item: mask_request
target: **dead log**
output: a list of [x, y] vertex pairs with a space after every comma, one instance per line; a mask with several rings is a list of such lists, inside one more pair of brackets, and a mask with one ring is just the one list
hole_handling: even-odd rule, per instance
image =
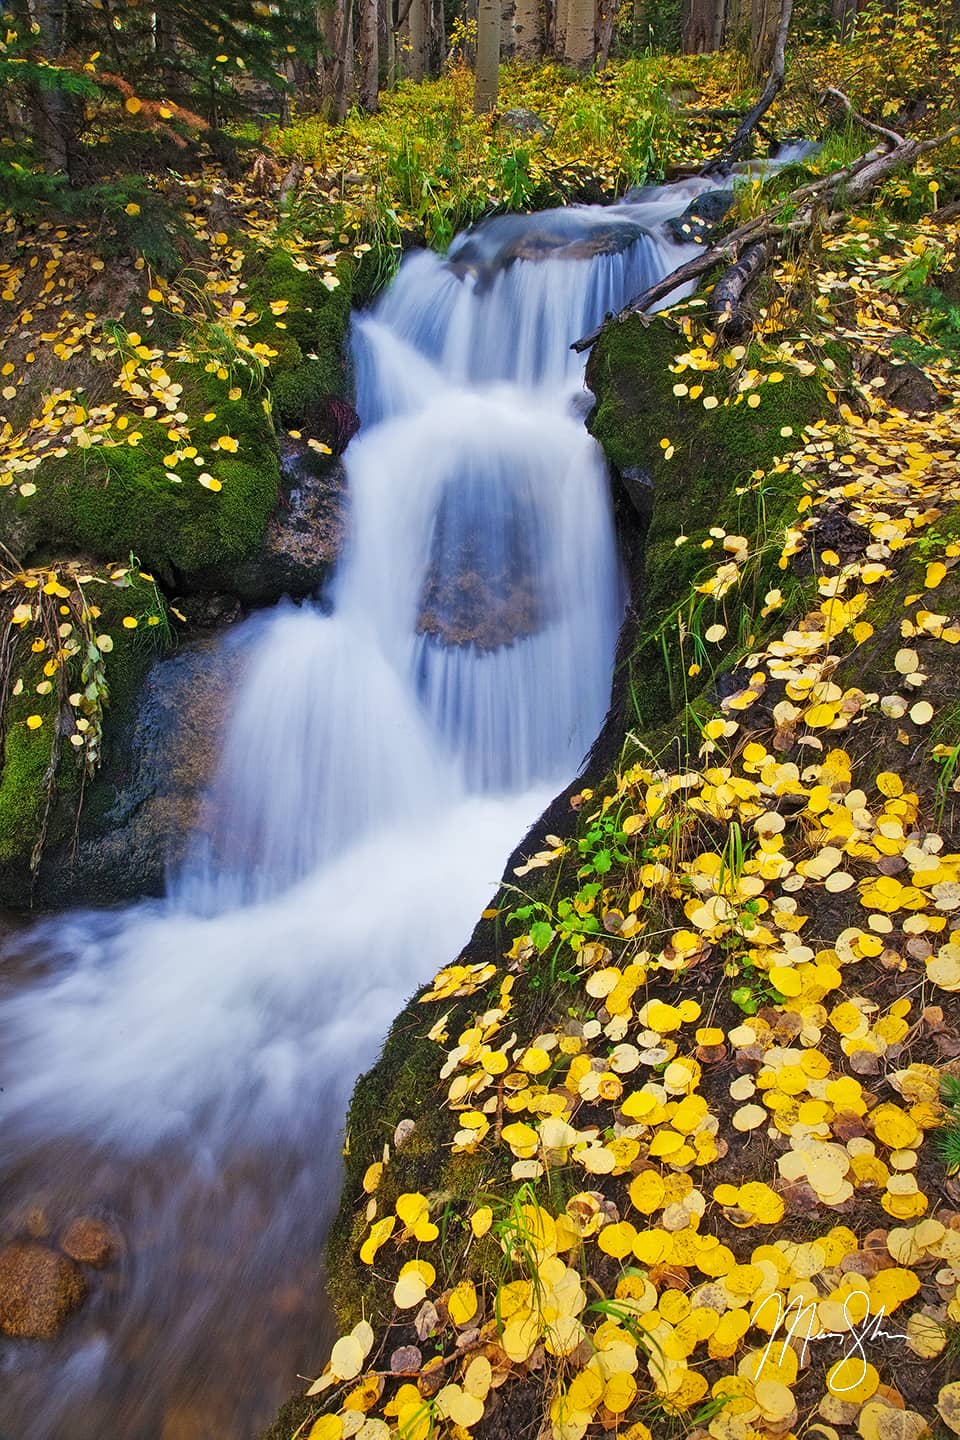
[[[918, 158], [960, 134], [960, 124], [930, 140], [920, 141], [907, 137], [888, 149], [888, 140], [861, 155], [850, 167], [801, 186], [760, 216], [738, 228], [659, 281], [570, 347], [579, 353], [591, 348], [606, 325], [627, 318], [631, 313], [644, 312], [682, 286], [723, 264], [736, 267], [747, 248], [762, 245], [766, 247], [765, 261], [771, 261], [787, 243], [811, 229], [816, 219], [823, 229], [836, 229], [848, 211], [863, 201], [870, 192], [897, 170], [914, 164]], [[757, 257], [750, 279], [762, 268]]]
[[729, 339], [740, 339], [751, 327], [751, 321], [743, 311], [743, 297], [748, 288], [764, 269], [770, 257], [772, 241], [758, 241], [745, 247], [736, 262], [726, 270], [714, 288], [711, 300], [711, 309], [716, 318], [718, 333]]

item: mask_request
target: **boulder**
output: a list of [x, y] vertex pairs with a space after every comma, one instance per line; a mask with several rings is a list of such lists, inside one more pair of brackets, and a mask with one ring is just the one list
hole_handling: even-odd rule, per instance
[[13, 1338], [50, 1339], [55, 1337], [71, 1314], [81, 1305], [86, 1295], [86, 1283], [82, 1273], [74, 1261], [39, 1243], [13, 1243], [0, 1249], [0, 1330]]
[[74, 1219], [68, 1226], [61, 1239], [60, 1246], [63, 1252], [74, 1261], [97, 1268], [103, 1268], [116, 1258], [122, 1248], [122, 1239], [112, 1227], [102, 1220], [89, 1216], [81, 1216]]
[[[136, 702], [115, 722], [103, 767], [85, 795], [75, 852], [69, 841], [45, 850], [37, 878], [34, 899], [40, 906], [85, 903], [107, 904], [163, 892], [166, 873], [182, 860], [215, 765], [232, 682], [241, 663], [237, 648], [210, 636], [186, 644], [150, 667]], [[29, 896], [28, 847], [19, 867], [5, 866], [0, 872], [0, 899], [21, 907]], [[71, 795], [63, 803], [76, 805]]]
[[734, 191], [730, 189], [707, 190], [694, 199], [679, 216], [667, 221], [666, 228], [672, 238], [681, 243], [690, 242], [705, 243], [718, 224], [727, 216], [734, 202]]
[[548, 137], [553, 133], [550, 127], [535, 112], [522, 107], [513, 107], [502, 113], [500, 120], [501, 125], [522, 135], [533, 135]]
[[263, 542], [257, 554], [240, 563], [206, 572], [203, 577], [204, 589], [226, 590], [247, 604], [267, 604], [285, 596], [304, 599], [318, 592], [333, 571], [346, 531], [347, 494], [345, 466], [337, 459], [323, 455], [300, 442], [285, 446], [281, 458], [283, 484], [279, 501], [268, 523]]

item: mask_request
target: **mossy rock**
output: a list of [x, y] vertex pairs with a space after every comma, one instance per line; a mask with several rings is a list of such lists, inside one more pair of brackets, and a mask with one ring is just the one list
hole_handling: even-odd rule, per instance
[[[39, 695], [36, 686], [46, 684], [44, 666], [48, 652], [34, 654], [24, 638], [11, 678], [23, 680], [18, 694], [11, 693], [3, 716], [2, 767], [0, 771], [0, 896], [5, 904], [28, 905], [34, 886], [31, 864], [32, 851], [43, 833], [45, 849], [68, 845], [75, 828], [82, 781], [82, 757], [59, 732], [57, 689]], [[105, 711], [102, 753], [109, 763], [112, 741], [134, 702], [146, 670], [166, 644], [168, 633], [162, 603], [153, 582], [134, 574], [123, 588], [109, 582], [105, 575], [86, 586], [87, 602], [100, 608], [95, 623], [98, 633], [108, 633], [114, 644], [104, 662], [110, 700]], [[97, 778], [85, 787], [84, 806], [95, 805], [101, 782]], [[79, 686], [79, 666], [67, 670], [70, 684]], [[140, 620], [136, 628], [125, 628], [122, 620], [127, 616]], [[34, 729], [26, 721], [37, 715], [42, 723]], [[146, 623], [150, 616], [159, 617], [156, 626]]]
[[[806, 426], [824, 413], [825, 399], [819, 378], [788, 371], [782, 383], [761, 386], [756, 409], [737, 401], [736, 370], [671, 373], [676, 356], [690, 349], [673, 313], [652, 319], [636, 316], [604, 329], [591, 356], [587, 379], [598, 401], [589, 423], [638, 513], [645, 532], [640, 596], [642, 641], [629, 662], [634, 673], [638, 725], [661, 724], [694, 698], [712, 675], [705, 664], [699, 676], [688, 675], [689, 645], [681, 658], [674, 641], [677, 607], [696, 605], [696, 623], [704, 630], [715, 620], [739, 625], [743, 643], [760, 633], [762, 598], [771, 586], [797, 586], [777, 569], [782, 533], [802, 491], [802, 479], [780, 461]], [[723, 561], [722, 541], [710, 533], [714, 527], [749, 539], [752, 557], [726, 609], [705, 596], [697, 600], [695, 586]], [[673, 391], [680, 379], [691, 384], [699, 380], [721, 402], [711, 410]]]
[[[261, 542], [280, 487], [279, 455], [271, 418], [264, 404], [265, 394], [249, 393], [234, 401], [228, 398], [228, 383], [194, 365], [181, 365], [174, 378], [184, 385], [184, 400], [195, 419], [191, 438], [204, 462], [202, 468], [185, 459], [173, 473], [165, 459], [173, 448], [165, 426], [157, 419], [138, 421], [139, 442], [70, 449], [44, 461], [32, 475], [38, 490], [28, 498], [7, 490], [0, 505], [0, 537], [21, 559], [49, 553], [81, 553], [102, 561], [130, 555], [165, 579], [189, 583], [190, 575], [214, 564], [241, 560], [253, 554]], [[213, 442], [225, 434], [238, 442], [236, 453], [213, 449]], [[220, 491], [207, 490], [198, 479], [207, 470], [223, 485]], [[208, 414], [215, 416], [207, 423], [198, 417]]]
[[[324, 282], [323, 274], [299, 269], [295, 260], [281, 248], [252, 253], [243, 269], [247, 304], [260, 318], [246, 333], [251, 342], [265, 344], [278, 353], [270, 361], [268, 381], [278, 422], [288, 428], [298, 428], [312, 407], [325, 398], [344, 396], [349, 380], [344, 348], [353, 297], [356, 265], [352, 257], [342, 256], [329, 275], [339, 283], [331, 290]], [[287, 301], [287, 309], [274, 316], [271, 303]]]

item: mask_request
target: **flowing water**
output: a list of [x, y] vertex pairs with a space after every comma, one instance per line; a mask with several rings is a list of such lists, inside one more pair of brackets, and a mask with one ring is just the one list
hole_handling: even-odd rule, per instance
[[0, 1435], [17, 1440], [243, 1440], [256, 1434], [300, 1374], [319, 1373], [329, 1338], [318, 1256], [338, 1190], [339, 1134], [349, 1091], [409, 994], [462, 946], [510, 851], [550, 797], [575, 775], [604, 717], [624, 597], [603, 457], [583, 427], [582, 368], [569, 343], [685, 257], [657, 228], [664, 215], [680, 213], [698, 183], [622, 205], [492, 222], [454, 243], [449, 259], [414, 253], [372, 313], [355, 319], [353, 341], [361, 431], [347, 451], [351, 529], [327, 608], [284, 606], [248, 622], [239, 638], [245, 662], [210, 799], [210, 821], [161, 903], [48, 918], [9, 946], [0, 966], [0, 1240], [48, 1232], [53, 1242], [74, 1215], [105, 1216], [125, 1239], [119, 1263], [93, 1276], [88, 1302], [56, 1341], [0, 1343]]

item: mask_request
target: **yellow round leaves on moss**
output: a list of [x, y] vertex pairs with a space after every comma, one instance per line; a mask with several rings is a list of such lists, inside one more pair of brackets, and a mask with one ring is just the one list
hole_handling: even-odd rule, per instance
[[457, 1284], [448, 1298], [447, 1303], [448, 1313], [453, 1324], [459, 1328], [465, 1326], [475, 1317], [478, 1307], [478, 1300], [475, 1287], [470, 1280], [464, 1280]]

